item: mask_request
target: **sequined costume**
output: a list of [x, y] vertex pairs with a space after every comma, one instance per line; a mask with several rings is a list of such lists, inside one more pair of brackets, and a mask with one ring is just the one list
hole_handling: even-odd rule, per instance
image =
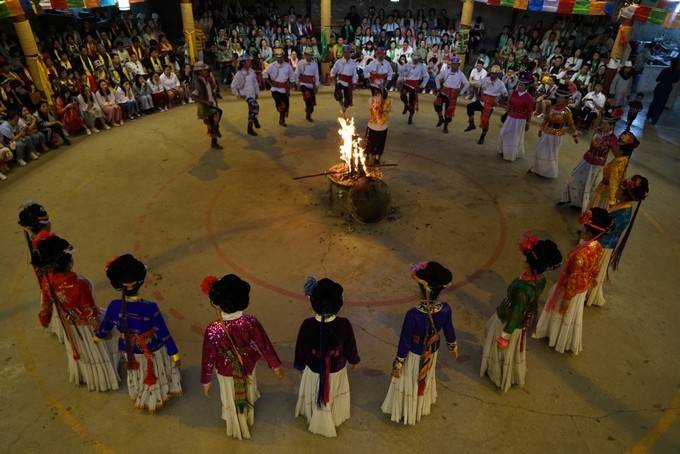
[[572, 115], [570, 109], [564, 105], [553, 105], [545, 115], [541, 130], [541, 137], [536, 146], [534, 152], [534, 164], [531, 172], [546, 178], [558, 178], [558, 161], [559, 153], [562, 137], [568, 131], [572, 136], [577, 137], [577, 132], [575, 128]]
[[[546, 279], [542, 276], [525, 275], [514, 280], [508, 288], [506, 297], [488, 321], [486, 325], [480, 372], [480, 378], [486, 374], [504, 393], [514, 384], [524, 387], [526, 372], [526, 334], [531, 327], [537, 311], [537, 302], [546, 285]], [[505, 345], [504, 349], [499, 348], [500, 343]]]
[[547, 302], [540, 316], [534, 338], [540, 338], [549, 337], [549, 345], [561, 353], [568, 350], [577, 355], [582, 349], [582, 323], [584, 302], [588, 291], [596, 284], [599, 272], [600, 263], [603, 253], [603, 248], [598, 240], [589, 240], [580, 244], [570, 252], [562, 267], [558, 281], [553, 287]]

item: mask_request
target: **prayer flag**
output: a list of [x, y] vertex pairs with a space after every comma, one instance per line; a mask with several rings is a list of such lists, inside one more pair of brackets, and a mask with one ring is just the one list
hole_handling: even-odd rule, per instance
[[526, 10], [528, 9], [528, 0], [515, 0], [514, 5], [514, 7], [515, 9]]
[[543, 3], [543, 8], [542, 10], [546, 12], [557, 12], [559, 3], [559, 0], [544, 0]]
[[651, 8], [644, 6], [638, 6], [635, 10], [633, 15], [633, 19], [636, 21], [643, 22], [647, 22], [649, 15], [651, 11]]
[[500, 2], [500, 6], [510, 7], [514, 7], [515, 1], [516, 0], [501, 0]]
[[584, 15], [589, 15], [590, 13], [590, 7], [591, 3], [590, 0], [576, 0], [574, 6], [573, 10], [573, 14]]
[[653, 8], [650, 13], [648, 18], [648, 22], [651, 23], [659, 25], [663, 23], [667, 15], [667, 13], [665, 10], [657, 8]]
[[557, 12], [557, 13], [562, 14], [572, 14], [575, 3], [575, 0], [560, 0], [558, 5]]
[[85, 8], [96, 8], [100, 7], [100, 3], [99, 0], [84, 0], [84, 4]]
[[537, 12], [543, 11], [543, 5], [544, 1], [542, 0], [529, 0], [528, 6], [528, 10], [530, 11]]

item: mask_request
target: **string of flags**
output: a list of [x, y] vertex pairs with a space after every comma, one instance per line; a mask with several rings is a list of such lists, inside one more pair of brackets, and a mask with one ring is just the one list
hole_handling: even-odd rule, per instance
[[[613, 15], [616, 8], [616, 2], [612, 1], [592, 0], [474, 0], [478, 3], [494, 6], [511, 7], [517, 9], [535, 12], [548, 12], [569, 15]], [[619, 17], [639, 22], [647, 22], [669, 28], [680, 28], [680, 5], [679, 0], [641, 0], [639, 4], [634, 4], [620, 8]]]
[[[124, 6], [129, 7], [130, 4], [140, 4], [145, 2], [145, 0], [127, 0], [123, 1], [115, 0], [31, 0], [30, 2], [33, 6], [35, 10], [47, 10], [51, 9], [58, 10], [62, 10], [88, 8], [96, 8], [116, 6]], [[17, 16], [24, 13], [21, 0], [0, 0], [0, 19]]]

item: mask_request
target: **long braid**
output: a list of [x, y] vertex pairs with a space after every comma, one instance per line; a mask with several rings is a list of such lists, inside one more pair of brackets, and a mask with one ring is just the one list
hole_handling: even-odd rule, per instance
[[325, 328], [325, 315], [321, 313], [321, 319], [319, 331], [319, 340], [320, 360], [319, 384], [316, 402], [318, 407], [322, 407], [325, 403], [326, 373], [326, 366], [327, 346]]

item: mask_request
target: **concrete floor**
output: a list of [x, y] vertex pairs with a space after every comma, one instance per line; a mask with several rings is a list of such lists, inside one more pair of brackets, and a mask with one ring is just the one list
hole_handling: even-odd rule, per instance
[[[539, 341], [529, 340], [527, 387], [500, 394], [489, 381], [478, 377], [483, 326], [523, 264], [514, 244], [529, 228], [556, 241], [565, 253], [576, 241], [577, 212], [554, 207], [566, 178], [587, 147], [587, 137], [578, 146], [565, 139], [558, 182], [527, 175], [538, 130], [535, 121], [527, 139], [528, 158], [511, 164], [496, 158], [498, 115], [494, 116], [486, 146], [477, 146], [477, 131], [465, 134], [462, 104], [448, 136], [435, 129], [430, 96], [424, 96], [413, 127], [397, 112], [392, 118], [385, 161], [400, 165], [385, 172], [396, 208], [390, 220], [370, 227], [334, 217], [326, 210], [327, 181], [323, 178], [292, 181], [294, 176], [323, 171], [338, 160], [337, 105], [325, 88], [312, 126], [304, 121], [300, 96], [294, 96], [288, 129], [278, 127], [270, 96], [261, 99], [262, 135], [253, 139], [245, 135], [245, 103], [225, 99], [223, 152], [212, 151], [193, 106], [177, 108], [86, 139], [77, 139], [72, 147], [53, 152], [13, 174], [0, 187], [1, 232], [0, 283], [0, 452], [145, 452], [206, 452], [218, 449], [236, 452], [505, 452], [680, 453], [680, 367], [678, 317], [680, 241], [678, 118], [670, 115], [655, 128], [648, 125], [630, 171], [648, 176], [651, 188], [618, 273], [607, 287], [608, 306], [585, 310], [584, 352], [577, 357], [558, 354]], [[116, 296], [106, 280], [103, 267], [107, 259], [130, 250], [150, 265], [145, 295], [159, 301], [182, 354], [184, 395], [153, 416], [134, 410], [125, 390], [106, 394], [90, 393], [67, 382], [63, 347], [37, 325], [37, 290], [16, 218], [17, 207], [30, 198], [48, 207], [55, 230], [76, 244], [76, 269], [93, 281], [100, 306]], [[261, 364], [258, 374], [262, 398], [258, 403], [252, 441], [238, 442], [225, 437], [217, 393], [208, 401], [199, 392], [201, 333], [214, 314], [198, 287], [203, 275], [235, 272], [253, 284], [250, 312], [262, 320], [286, 366], [287, 376], [281, 383]], [[352, 374], [352, 418], [339, 429], [339, 438], [327, 440], [309, 434], [302, 419], [293, 419], [299, 374], [290, 367], [297, 328], [311, 310], [300, 294], [305, 276], [329, 276], [344, 284], [347, 301], [343, 312], [354, 324], [363, 363]], [[438, 369], [438, 401], [431, 414], [414, 428], [393, 424], [380, 412], [402, 318], [417, 292], [407, 272], [410, 262], [433, 258], [451, 267], [456, 285], [445, 297], [452, 304], [462, 357], [456, 362], [443, 353]], [[365, 126], [367, 96], [363, 92], [356, 97], [358, 125]]]

